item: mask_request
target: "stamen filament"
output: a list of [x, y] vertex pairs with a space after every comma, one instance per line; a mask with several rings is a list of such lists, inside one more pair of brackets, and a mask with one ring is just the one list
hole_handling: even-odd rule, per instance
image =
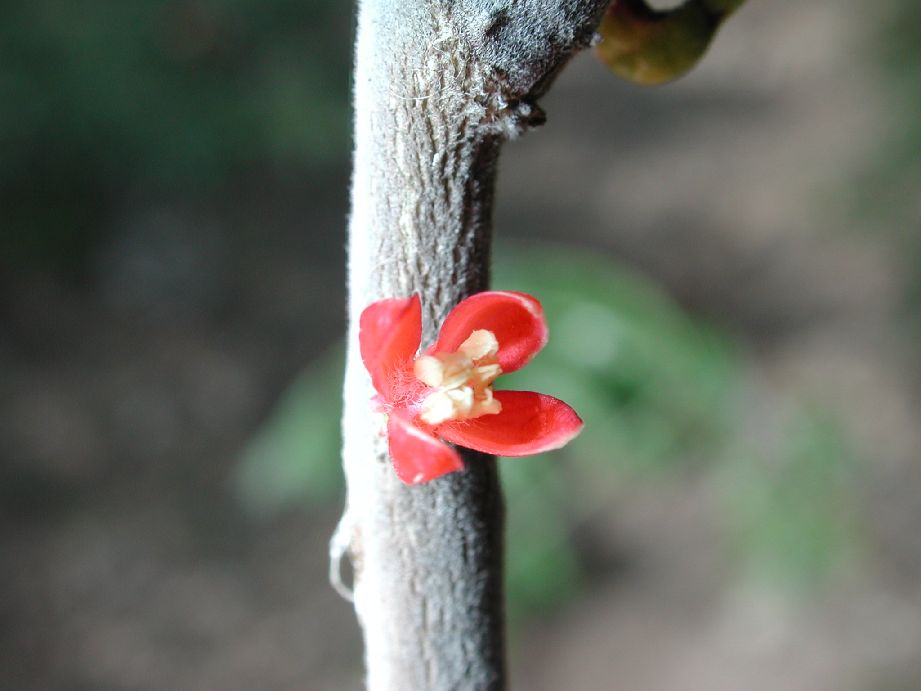
[[488, 414], [495, 414], [501, 412], [501, 403], [495, 399], [490, 385], [502, 372], [496, 358], [498, 343], [493, 333], [487, 330], [476, 330], [460, 346], [457, 352], [419, 356], [414, 364], [414, 372], [417, 378], [435, 390], [422, 401], [420, 417], [423, 421], [435, 425], [450, 419], [459, 420], [476, 418]]

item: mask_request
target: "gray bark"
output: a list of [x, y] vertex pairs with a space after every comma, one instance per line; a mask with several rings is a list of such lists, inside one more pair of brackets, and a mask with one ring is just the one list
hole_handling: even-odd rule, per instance
[[349, 239], [349, 334], [345, 389], [343, 460], [348, 489], [345, 513], [330, 550], [336, 570], [341, 552], [346, 551], [353, 563], [355, 607], [364, 635], [369, 690], [469, 689], [505, 688], [502, 587], [502, 500], [494, 458], [465, 452], [466, 471], [410, 488], [400, 483], [390, 466], [381, 417], [371, 410], [372, 389], [358, 352], [358, 315], [374, 300], [420, 294], [423, 307], [423, 348], [434, 340], [438, 326], [458, 300], [488, 287], [491, 209], [496, 160], [502, 142], [541, 122], [542, 115], [534, 103], [568, 56], [588, 44], [607, 0], [360, 0], [355, 69], [355, 147]]

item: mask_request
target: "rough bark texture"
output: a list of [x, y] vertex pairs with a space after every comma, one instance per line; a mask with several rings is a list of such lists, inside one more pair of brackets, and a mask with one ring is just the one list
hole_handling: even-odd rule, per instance
[[372, 690], [500, 689], [505, 687], [502, 587], [502, 501], [494, 458], [466, 452], [467, 469], [419, 487], [404, 487], [390, 467], [382, 419], [371, 411], [372, 390], [357, 348], [358, 315], [372, 300], [420, 294], [423, 306], [423, 346], [432, 342], [445, 315], [461, 299], [488, 287], [491, 208], [496, 161], [501, 143], [543, 119], [533, 102], [568, 56], [588, 44], [606, 1], [585, 0], [361, 0], [359, 12], [355, 75], [355, 147], [349, 239], [349, 349], [345, 384], [344, 461], [348, 490], [346, 510], [331, 549], [334, 559], [346, 548], [354, 568], [354, 601], [366, 644], [367, 685]]

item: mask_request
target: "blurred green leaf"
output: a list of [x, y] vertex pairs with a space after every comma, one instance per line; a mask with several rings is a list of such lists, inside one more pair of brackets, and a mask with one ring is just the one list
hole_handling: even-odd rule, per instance
[[24, 260], [55, 265], [78, 264], [104, 228], [116, 204], [129, 194], [180, 195], [194, 188], [200, 196], [258, 164], [310, 168], [346, 156], [348, 136], [348, 74], [351, 13], [338, 5], [314, 0], [137, 0], [115, 3], [92, 0], [75, 4], [59, 0], [11, 1], [0, 7], [0, 205], [4, 210], [4, 233], [0, 234], [0, 254], [15, 267]]
[[730, 521], [726, 521], [738, 555], [751, 579], [762, 582], [786, 584], [796, 588], [814, 586], [828, 576], [853, 553], [855, 529], [851, 522], [854, 508], [852, 482], [856, 461], [839, 426], [820, 413], [799, 410], [778, 452], [768, 457], [753, 451], [735, 458], [723, 468], [727, 490], [725, 494]]
[[496, 285], [536, 295], [543, 304], [550, 326], [550, 342], [530, 366], [499, 379], [500, 388], [542, 391], [571, 402], [586, 422], [583, 433], [565, 448], [537, 459], [511, 459], [500, 464], [508, 505], [508, 581], [512, 616], [556, 606], [572, 595], [581, 580], [582, 566], [571, 536], [576, 526], [609, 500], [615, 485], [630, 481], [630, 475], [664, 472], [679, 465], [717, 457], [721, 444], [730, 433], [729, 410], [737, 379], [737, 367], [727, 340], [684, 314], [651, 283], [611, 260], [571, 248], [559, 247], [524, 250], [519, 247], [499, 246], [493, 271]]
[[341, 347], [337, 346], [328, 353], [315, 361], [291, 384], [264, 425], [253, 437], [243, 451], [234, 478], [234, 489], [244, 506], [256, 515], [268, 515], [302, 502], [325, 503], [340, 497], [342, 484], [340, 460], [341, 436], [340, 430], [342, 374], [344, 359]]
[[581, 459], [609, 470], [649, 471], [708, 454], [727, 432], [727, 415], [737, 378], [737, 367], [727, 339], [686, 316], [649, 282], [606, 259], [583, 252], [558, 248], [516, 253], [500, 247], [494, 271], [498, 286], [539, 295], [551, 324], [550, 341], [533, 365], [500, 379], [501, 387], [544, 391], [575, 404], [586, 423], [584, 433], [563, 452], [567, 458]]
[[918, 307], [921, 303], [921, 223], [918, 208], [918, 180], [921, 174], [921, 88], [921, 5], [913, 0], [895, 0], [881, 5], [881, 12], [872, 16], [878, 20], [874, 38], [877, 61], [876, 82], [883, 100], [882, 110], [887, 118], [885, 135], [868, 157], [869, 163], [856, 179], [850, 180], [848, 191], [853, 205], [852, 214], [865, 216], [867, 228], [874, 234], [881, 232], [889, 233], [899, 251], [912, 259], [906, 265], [913, 278], [905, 324], [913, 330], [915, 337], [921, 330]]
[[570, 519], [571, 490], [561, 469], [548, 458], [542, 462], [526, 458], [504, 460], [499, 466], [507, 504], [506, 579], [509, 594], [508, 607], [511, 620], [515, 621], [535, 612], [551, 609], [565, 602], [576, 592], [581, 580], [581, 568], [578, 554], [571, 539], [572, 523]]

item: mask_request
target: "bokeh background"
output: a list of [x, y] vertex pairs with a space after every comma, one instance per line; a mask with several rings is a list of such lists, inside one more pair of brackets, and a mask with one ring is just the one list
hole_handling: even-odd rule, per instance
[[[514, 689], [905, 691], [921, 688], [921, 369], [918, 310], [921, 293], [921, 12], [912, 0], [751, 0], [724, 29], [700, 67], [680, 82], [652, 90], [622, 84], [587, 54], [575, 59], [543, 102], [549, 124], [506, 148], [497, 189], [495, 286], [537, 293], [548, 310], [552, 343], [509, 387], [534, 387], [569, 400], [588, 422], [584, 434], [561, 453], [501, 463], [509, 504], [509, 621]], [[118, 3], [8, 0], [0, 5], [0, 689], [360, 689], [362, 673], [360, 634], [351, 609], [327, 584], [326, 544], [341, 509], [343, 490], [337, 457], [350, 121], [348, 100], [353, 9], [320, 0], [132, 0]]]

